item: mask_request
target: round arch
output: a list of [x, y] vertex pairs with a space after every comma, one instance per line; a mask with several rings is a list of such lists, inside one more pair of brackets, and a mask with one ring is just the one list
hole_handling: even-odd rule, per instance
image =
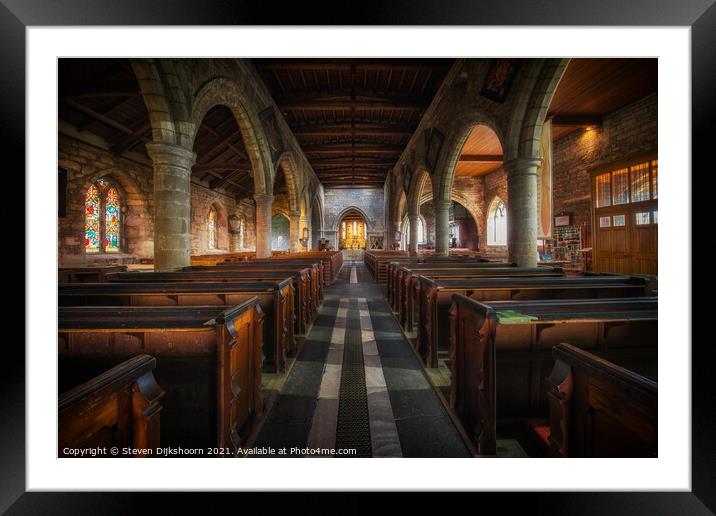
[[460, 157], [471, 133], [478, 128], [483, 127], [489, 130], [489, 134], [495, 137], [500, 148], [499, 153], [504, 155], [504, 139], [498, 124], [485, 112], [472, 110], [464, 114], [458, 122], [454, 125], [455, 129], [449, 134], [446, 140], [444, 157], [442, 161], [442, 165], [437, 168], [436, 184], [437, 188], [433, 195], [436, 200], [450, 200], [453, 192], [453, 183]]
[[292, 151], [286, 151], [278, 159], [273, 171], [271, 190], [273, 190], [273, 182], [279, 172], [279, 167], [283, 172], [287, 186], [289, 206], [289, 210], [294, 212], [300, 209], [298, 198], [300, 189], [300, 176]]
[[341, 222], [346, 215], [351, 211], [355, 211], [359, 213], [366, 223], [366, 227], [367, 231], [372, 231], [375, 225], [367, 215], [364, 210], [355, 206], [350, 206], [341, 211], [336, 217], [333, 225], [331, 229], [337, 232]]

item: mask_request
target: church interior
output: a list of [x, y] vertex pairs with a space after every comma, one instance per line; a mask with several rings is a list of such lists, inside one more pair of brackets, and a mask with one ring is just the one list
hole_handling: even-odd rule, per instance
[[119, 448], [121, 457], [207, 457], [207, 450], [224, 457], [657, 457], [657, 293], [658, 247], [657, 59], [635, 58], [334, 58], [254, 59], [202, 58], [63, 58], [58, 60], [58, 457], [83, 456], [79, 450]]

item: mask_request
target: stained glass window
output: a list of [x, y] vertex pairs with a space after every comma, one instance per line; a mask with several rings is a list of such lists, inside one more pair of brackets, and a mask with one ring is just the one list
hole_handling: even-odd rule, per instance
[[87, 253], [98, 253], [103, 252], [112, 253], [121, 251], [121, 239], [120, 235], [121, 227], [121, 201], [117, 190], [105, 179], [100, 179], [89, 187], [86, 193], [85, 204], [85, 249]]
[[611, 205], [611, 175], [608, 173], [600, 175], [596, 177], [596, 207], [606, 207]]
[[648, 212], [639, 212], [635, 213], [635, 224], [638, 225], [646, 225], [650, 224], [650, 213]]
[[644, 163], [631, 167], [631, 190], [632, 202], [637, 202], [649, 200], [649, 176], [648, 163]]
[[613, 226], [617, 227], [621, 227], [626, 225], [626, 220], [625, 215], [621, 214], [622, 215], [614, 215], [613, 218]]
[[107, 190], [105, 209], [105, 252], [120, 252], [119, 239], [120, 217], [120, 206], [118, 193], [113, 187]]
[[208, 249], [216, 249], [218, 246], [216, 224], [217, 219], [216, 210], [212, 207], [209, 212], [208, 219]]
[[89, 253], [95, 253], [100, 251], [100, 204], [101, 202], [97, 186], [93, 184], [88, 189], [86, 193], [85, 210], [85, 250]]
[[611, 225], [611, 218], [608, 216], [602, 216], [604, 217], [600, 217], [600, 227], [610, 227]]
[[617, 170], [612, 173], [613, 191], [613, 204], [617, 205], [629, 203], [628, 168]]
[[652, 163], [652, 199], [658, 199], [658, 160], [653, 160]]

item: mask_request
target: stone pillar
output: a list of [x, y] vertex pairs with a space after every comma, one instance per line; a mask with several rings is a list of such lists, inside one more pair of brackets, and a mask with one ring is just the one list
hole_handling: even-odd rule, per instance
[[299, 238], [301, 238], [301, 225], [300, 210], [293, 211], [289, 211], [289, 251], [292, 253], [298, 253], [301, 249]]
[[526, 267], [536, 267], [538, 260], [537, 240], [538, 236], [538, 213], [537, 180], [538, 168], [542, 162], [541, 158], [518, 158], [504, 163], [503, 167], [507, 175], [508, 191], [507, 220], [507, 234], [508, 256], [509, 261], [514, 262], [519, 266]]
[[418, 256], [418, 236], [419, 214], [408, 214], [409, 224], [409, 233], [408, 250], [410, 256]]
[[149, 143], [145, 146], [154, 166], [154, 271], [172, 271], [190, 264], [191, 168], [195, 164], [196, 155], [193, 151], [177, 145], [158, 143]]
[[439, 200], [434, 202], [435, 220], [435, 251], [437, 256], [448, 256], [449, 252], [449, 235], [450, 231], [449, 222], [449, 209], [451, 201], [449, 200]]
[[269, 194], [255, 194], [254, 198], [256, 205], [256, 221], [255, 225], [256, 229], [256, 258], [266, 258], [271, 257], [272, 227], [272, 211], [273, 195]]

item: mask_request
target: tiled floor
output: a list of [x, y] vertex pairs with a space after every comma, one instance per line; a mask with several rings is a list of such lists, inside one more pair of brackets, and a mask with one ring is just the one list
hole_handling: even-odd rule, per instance
[[278, 449], [286, 447], [285, 457], [330, 456], [336, 444], [336, 425], [340, 418], [341, 389], [346, 342], [359, 336], [362, 343], [363, 368], [366, 392], [361, 403], [367, 404], [367, 412], [371, 455], [375, 457], [470, 457], [470, 453], [437, 394], [426, 377], [418, 360], [387, 305], [381, 288], [376, 285], [361, 263], [346, 261], [336, 283], [325, 289], [325, 298], [315, 322], [282, 385], [280, 378], [266, 378], [265, 386], [280, 390], [251, 446]]

